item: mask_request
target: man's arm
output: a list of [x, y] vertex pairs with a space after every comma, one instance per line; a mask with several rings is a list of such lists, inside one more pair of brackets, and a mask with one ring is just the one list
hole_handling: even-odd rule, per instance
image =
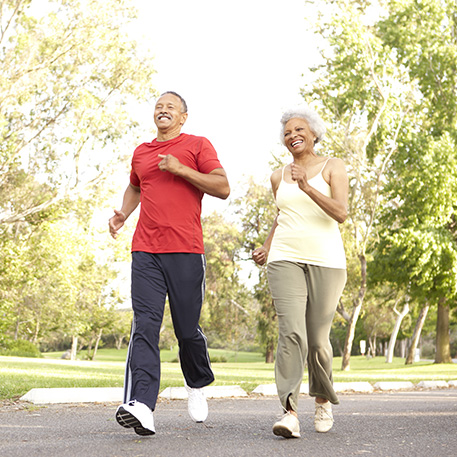
[[121, 210], [114, 210], [114, 216], [110, 218], [109, 223], [109, 230], [112, 237], [115, 238], [118, 236], [118, 231], [124, 224], [126, 220], [132, 212], [136, 209], [140, 202], [140, 188], [135, 186], [130, 183], [126, 190], [124, 194]]
[[221, 168], [216, 168], [208, 174], [202, 173], [184, 165], [175, 157], [172, 154], [164, 155], [159, 154], [158, 157], [162, 159], [158, 166], [161, 171], [167, 171], [186, 180], [203, 192], [221, 199], [226, 199], [230, 193], [230, 188], [225, 171]]

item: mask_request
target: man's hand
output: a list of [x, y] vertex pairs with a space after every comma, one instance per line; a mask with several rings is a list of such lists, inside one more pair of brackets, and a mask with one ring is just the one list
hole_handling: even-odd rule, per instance
[[181, 163], [179, 159], [170, 154], [166, 155], [158, 154], [158, 156], [161, 160], [158, 165], [159, 169], [164, 172], [167, 171], [185, 180], [204, 193], [220, 198], [225, 199], [230, 195], [230, 188], [225, 171], [221, 168], [217, 168], [208, 173], [202, 173]]
[[118, 234], [118, 230], [123, 226], [126, 219], [125, 215], [122, 211], [114, 210], [115, 215], [110, 218], [109, 221], [109, 229], [111, 236], [115, 239], [117, 238]]
[[162, 159], [159, 163], [158, 166], [161, 171], [167, 171], [175, 175], [179, 175], [179, 173], [182, 167], [182, 165], [178, 159], [172, 155], [170, 154], [166, 155], [158, 154], [158, 157]]

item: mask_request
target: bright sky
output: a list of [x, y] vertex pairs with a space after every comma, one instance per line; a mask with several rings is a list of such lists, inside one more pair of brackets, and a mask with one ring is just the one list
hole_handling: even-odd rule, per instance
[[[313, 12], [304, 0], [233, 0], [226, 2], [211, 0], [168, 0], [160, 2], [148, 0], [133, 0], [140, 11], [140, 26], [137, 31], [154, 54], [157, 74], [154, 81], [159, 92], [174, 90], [185, 98], [189, 108], [189, 117], [184, 127], [183, 132], [207, 137], [215, 146], [221, 162], [228, 174], [233, 196], [236, 192], [237, 184], [252, 175], [257, 182], [267, 184], [271, 172], [268, 166], [272, 151], [280, 150], [279, 135], [279, 120], [283, 109], [304, 101], [299, 95], [307, 69], [318, 60], [315, 38], [306, 30], [307, 19]], [[215, 210], [226, 211], [228, 203], [206, 197], [203, 204], [204, 212]], [[154, 128], [151, 111], [151, 130]]]

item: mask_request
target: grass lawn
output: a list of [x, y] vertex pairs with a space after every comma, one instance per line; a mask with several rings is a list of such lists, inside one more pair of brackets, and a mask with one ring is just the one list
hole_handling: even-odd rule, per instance
[[[238, 352], [219, 349], [209, 349], [210, 357], [224, 358], [228, 362], [240, 363], [259, 362], [263, 362], [264, 358], [261, 353], [251, 352]], [[127, 355], [127, 349], [115, 350], [117, 349], [100, 349], [97, 353], [96, 362], [120, 362], [124, 363]], [[177, 361], [178, 357], [178, 348], [176, 345], [173, 350], [167, 350], [163, 349], [160, 354], [162, 362], [170, 362]], [[53, 352], [43, 354], [45, 358], [60, 359], [64, 352]], [[85, 354], [84, 350], [77, 357], [83, 358]]]
[[[33, 388], [52, 387], [123, 387], [126, 350], [102, 349], [97, 354], [97, 361], [70, 361], [60, 359], [62, 353], [44, 354], [44, 358], [38, 359], [0, 356], [0, 400], [18, 398]], [[368, 360], [361, 356], [353, 356], [351, 360], [351, 370], [346, 372], [341, 371], [341, 357], [334, 358], [334, 382], [365, 381], [373, 384], [380, 381], [397, 381], [404, 380], [417, 383], [423, 380], [457, 380], [457, 364], [434, 364], [428, 361], [422, 361], [408, 366], [404, 365], [404, 359], [396, 359], [390, 364], [386, 364], [383, 356]], [[216, 379], [214, 385], [239, 385], [250, 393], [259, 384], [274, 383], [274, 365], [264, 363], [262, 354], [258, 353], [234, 352], [210, 349], [210, 357], [224, 357], [228, 363], [212, 363]], [[179, 364], [171, 362], [177, 358], [177, 349], [171, 351], [161, 350], [162, 366], [162, 376], [161, 389], [183, 385], [182, 375]], [[304, 382], [308, 379], [305, 373]]]

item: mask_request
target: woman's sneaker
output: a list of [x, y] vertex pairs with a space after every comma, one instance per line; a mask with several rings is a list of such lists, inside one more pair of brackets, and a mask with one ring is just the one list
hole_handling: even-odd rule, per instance
[[287, 412], [279, 421], [274, 424], [273, 429], [273, 433], [277, 436], [281, 436], [285, 438], [300, 438], [300, 430], [299, 421], [297, 417], [289, 412]]
[[323, 403], [319, 403], [315, 402], [315, 415], [314, 420], [315, 430], [322, 433], [327, 432], [332, 428], [334, 420], [333, 421], [332, 407], [330, 402]]
[[134, 400], [119, 406], [116, 412], [116, 421], [122, 426], [126, 428], [133, 428], [136, 433], [143, 436], [155, 434], [155, 428], [152, 410], [146, 405], [140, 402]]

